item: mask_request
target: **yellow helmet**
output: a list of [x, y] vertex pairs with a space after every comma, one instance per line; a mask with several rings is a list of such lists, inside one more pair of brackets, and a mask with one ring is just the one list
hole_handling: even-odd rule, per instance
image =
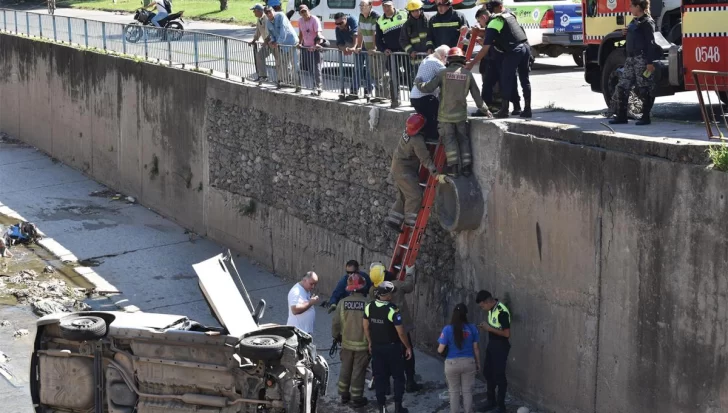
[[373, 262], [370, 267], [370, 279], [375, 287], [378, 287], [380, 283], [384, 281], [385, 275], [385, 268], [383, 264], [379, 262]]
[[423, 8], [423, 2], [419, 0], [411, 0], [407, 3], [406, 7], [406, 11], [415, 11], [420, 9]]

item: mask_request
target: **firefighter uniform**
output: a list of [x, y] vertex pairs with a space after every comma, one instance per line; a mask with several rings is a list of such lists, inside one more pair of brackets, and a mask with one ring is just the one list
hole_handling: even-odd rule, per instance
[[381, 410], [386, 404], [386, 389], [391, 375], [394, 381], [395, 413], [407, 413], [407, 409], [402, 407], [402, 403], [405, 386], [404, 359], [402, 352], [402, 343], [399, 337], [396, 327], [402, 325], [402, 318], [398, 307], [392, 303], [385, 301], [378, 300], [366, 304], [364, 318], [368, 320], [369, 336], [371, 340], [371, 347], [373, 366], [373, 371], [377, 400]]
[[471, 148], [467, 120], [467, 94], [471, 95], [479, 110], [489, 116], [490, 112], [485, 108], [479, 89], [471, 72], [465, 68], [465, 58], [460, 48], [451, 48], [448, 54], [448, 66], [429, 82], [423, 82], [419, 79], [415, 79], [416, 86], [423, 92], [429, 94], [440, 86], [440, 104], [438, 114], [438, 130], [445, 148], [449, 174], [458, 176], [458, 170], [462, 170], [464, 175], [470, 175], [472, 161]]
[[[457, 47], [460, 36], [460, 30], [462, 26], [469, 27], [467, 20], [463, 14], [450, 7], [445, 13], [438, 13], [430, 18], [427, 45], [428, 49], [434, 49], [441, 45], [446, 45], [450, 47]], [[449, 4], [448, 0], [445, 2]]]
[[643, 100], [642, 117], [636, 124], [641, 125], [651, 124], [650, 114], [654, 101], [654, 76], [647, 72], [647, 66], [659, 58], [654, 38], [655, 22], [649, 15], [646, 14], [638, 18], [634, 18], [627, 28], [626, 45], [626, 59], [623, 72], [613, 94], [610, 106], [616, 114], [616, 118], [608, 122], [614, 124], [627, 123], [627, 107], [629, 93], [633, 86], [637, 95]]
[[[419, 169], [421, 164], [433, 174], [437, 173], [435, 165], [426, 146], [424, 136], [420, 133], [425, 124], [425, 118], [419, 114], [412, 114], [408, 120], [407, 130], [403, 133], [392, 158], [391, 171], [397, 190], [397, 197], [389, 212], [385, 222], [389, 225], [398, 230], [404, 221], [405, 225], [414, 226], [421, 207], [423, 190], [420, 186]], [[416, 129], [410, 129], [410, 123], [417, 122]]]
[[429, 19], [422, 9], [422, 2], [418, 0], [410, 0], [406, 7], [409, 12], [420, 10], [420, 17], [414, 18], [411, 13], [403, 25], [400, 34], [400, 45], [406, 53], [416, 52], [417, 53], [427, 53], [428, 23]]
[[[343, 402], [347, 402], [351, 399], [357, 407], [365, 405], [367, 400], [363, 396], [366, 371], [369, 360], [368, 345], [363, 328], [364, 309], [368, 299], [363, 293], [367, 290], [363, 289], [353, 293], [339, 302], [332, 324], [332, 335], [335, 339], [341, 335], [341, 366], [338, 384], [338, 390]], [[364, 289], [365, 284], [361, 283]]]
[[[506, 367], [510, 346], [509, 339], [489, 332], [489, 338], [486, 353], [484, 369], [484, 375], [487, 381], [487, 397], [489, 401], [496, 401], [496, 405], [505, 413], [505, 400], [507, 388]], [[510, 312], [504, 303], [497, 302], [489, 312], [487, 321], [490, 326], [499, 330], [510, 328]], [[496, 400], [496, 387], [498, 391]]]
[[529, 76], [529, 65], [531, 58], [531, 50], [528, 44], [526, 34], [512, 13], [506, 12], [492, 15], [487, 27], [484, 44], [504, 51], [499, 84], [504, 98], [501, 103], [501, 109], [495, 117], [508, 117], [509, 101], [513, 100], [516, 93], [516, 73], [521, 83], [524, 100], [524, 108], [520, 117], [531, 117], [531, 88]]

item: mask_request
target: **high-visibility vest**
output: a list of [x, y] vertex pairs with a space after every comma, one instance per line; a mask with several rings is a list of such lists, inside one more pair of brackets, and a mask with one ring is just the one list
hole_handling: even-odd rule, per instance
[[508, 318], [509, 324], [511, 320], [510, 313], [507, 307], [503, 303], [499, 302], [496, 306], [488, 312], [488, 324], [492, 327], [496, 329], [502, 329], [501, 325], [499, 321], [499, 315], [503, 312], [508, 313]]

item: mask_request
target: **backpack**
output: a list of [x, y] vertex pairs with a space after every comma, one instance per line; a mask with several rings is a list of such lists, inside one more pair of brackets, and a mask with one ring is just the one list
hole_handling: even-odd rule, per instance
[[167, 12], [168, 13], [172, 13], [172, 6], [170, 1], [168, 0], [163, 0], [163, 3], [165, 8]]

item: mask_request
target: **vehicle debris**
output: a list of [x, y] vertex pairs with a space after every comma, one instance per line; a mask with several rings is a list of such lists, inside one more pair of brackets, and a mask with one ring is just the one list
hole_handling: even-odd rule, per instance
[[19, 329], [14, 332], [13, 335], [14, 338], [18, 338], [29, 335], [29, 330], [25, 329]]
[[53, 273], [55, 272], [55, 268], [53, 266], [49, 265], [44, 268], [43, 273]]

